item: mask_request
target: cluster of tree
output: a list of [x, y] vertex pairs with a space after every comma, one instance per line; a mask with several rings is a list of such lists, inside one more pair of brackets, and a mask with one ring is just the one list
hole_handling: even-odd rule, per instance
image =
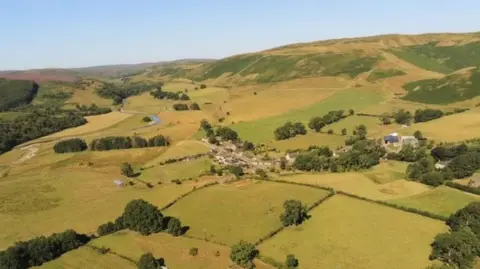
[[[325, 115], [321, 117], [315, 117], [311, 118], [309, 122], [308, 127], [316, 132], [320, 132], [322, 128], [326, 126], [327, 125], [337, 122], [346, 117], [343, 110], [340, 110], [336, 111], [330, 111]], [[353, 110], [351, 110], [352, 112], [351, 116], [352, 114], [353, 116]]]
[[456, 268], [465, 269], [472, 268], [476, 262], [476, 258], [480, 255], [480, 202], [473, 202], [450, 216], [446, 223], [450, 227], [451, 231], [446, 233], [440, 234], [436, 236], [432, 245], [432, 251], [429, 258], [432, 260], [436, 259], [441, 261], [447, 265]]
[[144, 138], [136, 136], [132, 137], [113, 136], [96, 139], [93, 140], [90, 145], [91, 150], [96, 151], [104, 151], [120, 149], [140, 148], [149, 147], [161, 147], [168, 146], [170, 143], [167, 137], [165, 137], [162, 135], [158, 135], [147, 140]]
[[251, 269], [255, 268], [255, 266], [253, 262], [254, 258], [259, 254], [259, 251], [254, 248], [256, 247], [252, 244], [244, 241], [240, 241], [240, 242], [232, 246], [230, 255], [230, 259], [235, 263], [243, 267], [244, 268]]
[[56, 153], [61, 153], [80, 152], [85, 150], [88, 148], [86, 142], [83, 140], [79, 138], [73, 138], [71, 139], [63, 140], [59, 142], [56, 143], [53, 148]]
[[238, 179], [239, 178], [244, 175], [244, 172], [242, 167], [233, 165], [231, 165], [227, 167], [228, 171]]
[[152, 253], [146, 253], [142, 255], [137, 263], [137, 268], [140, 269], [160, 269], [164, 267], [165, 265], [165, 261], [163, 258], [157, 259], [156, 260]]
[[317, 151], [308, 151], [298, 156], [293, 163], [293, 167], [302, 171], [326, 171], [337, 172], [354, 171], [371, 168], [379, 163], [380, 158], [384, 156], [387, 153], [379, 141], [373, 140], [360, 139], [355, 141], [350, 150], [346, 152], [340, 153], [337, 157], [329, 156], [332, 152], [327, 150]]
[[417, 109], [415, 112], [414, 117], [414, 121], [415, 123], [420, 122], [425, 122], [440, 118], [441, 117], [445, 116], [444, 115], [443, 111], [442, 111], [438, 109], [432, 109], [426, 108], [428, 109]]
[[401, 124], [408, 125], [410, 124], [412, 120], [412, 116], [411, 112], [407, 111], [403, 109], [401, 109], [392, 113], [392, 117], [397, 124]]
[[[349, 146], [360, 140], [365, 140], [367, 136], [368, 132], [366, 126], [362, 124], [357, 126], [356, 126], [352, 133], [352, 136], [345, 140], [345, 145]], [[342, 136], [345, 132], [346, 135], [346, 131], [344, 128], [342, 131]]]
[[396, 152], [390, 152], [386, 155], [387, 159], [408, 162], [415, 162], [427, 156], [427, 152], [426, 152], [425, 148], [420, 147], [416, 148], [410, 145], [404, 145], [398, 153]]
[[104, 98], [112, 99], [114, 100], [114, 104], [118, 104], [122, 103], [123, 99], [124, 99], [130, 96], [134, 96], [146, 92], [150, 90], [154, 87], [162, 87], [163, 85], [162, 83], [158, 84], [140, 83], [128, 83], [120, 84], [108, 83], [104, 83], [101, 88], [97, 89], [96, 93], [100, 96]]
[[290, 226], [293, 225], [300, 225], [304, 220], [308, 218], [307, 210], [306, 206], [302, 205], [301, 201], [295, 200], [286, 200], [283, 205], [284, 211], [280, 217], [280, 219], [284, 227]]
[[189, 105], [182, 103], [177, 103], [172, 105], [173, 109], [177, 111], [194, 110], [200, 110], [200, 106], [195, 102]]
[[37, 93], [40, 86], [34, 82], [30, 81], [22, 80], [9, 80], [4, 78], [0, 78], [0, 112], [10, 110], [10, 109], [29, 104], [33, 99]]
[[279, 127], [274, 131], [275, 139], [278, 140], [283, 140], [295, 137], [297, 135], [304, 135], [308, 132], [307, 131], [303, 123], [299, 122], [294, 123], [290, 122], [286, 122], [283, 126]]
[[238, 133], [232, 129], [228, 127], [218, 127], [216, 131], [216, 136], [220, 137], [222, 140], [229, 141], [237, 141], [238, 139]]
[[441, 172], [452, 174], [450, 175], [458, 179], [467, 177], [472, 175], [476, 170], [480, 168], [480, 148], [477, 146], [470, 146], [470, 147], [463, 143], [456, 145], [448, 144], [450, 145], [442, 145], [432, 149], [431, 154], [436, 160], [445, 161], [449, 161], [447, 167]]
[[173, 100], [181, 100], [186, 101], [190, 100], [190, 98], [187, 94], [180, 92], [172, 92], [164, 91], [160, 88], [158, 88], [155, 90], [150, 92], [150, 95], [154, 97], [155, 99], [159, 99], [164, 100], [162, 99]]
[[66, 230], [64, 233], [54, 234], [48, 237], [41, 236], [27, 241], [23, 241], [15, 243], [16, 244], [0, 252], [0, 268], [11, 269], [24, 269], [42, 265], [42, 264], [55, 259], [59, 257], [63, 254], [86, 244], [90, 239], [87, 235], [78, 234], [72, 230]]
[[84, 116], [88, 116], [104, 114], [112, 112], [112, 111], [110, 108], [106, 107], [99, 107], [95, 104], [91, 104], [90, 106], [82, 105], [78, 105], [77, 103], [76, 108], [78, 110], [80, 115]]
[[431, 150], [431, 154], [436, 160], [443, 161], [447, 161], [466, 153], [469, 152], [469, 147], [464, 143], [462, 143], [457, 145], [453, 144], [447, 144], [438, 146]]
[[110, 234], [123, 229], [129, 229], [140, 233], [143, 235], [148, 235], [153, 233], [166, 232], [174, 236], [178, 236], [184, 233], [186, 228], [181, 226], [181, 222], [179, 219], [172, 217], [164, 216], [157, 207], [141, 199], [137, 199], [129, 202], [126, 206], [122, 215], [113, 222], [110, 222], [100, 225], [97, 230], [99, 236]]
[[15, 146], [34, 139], [69, 128], [79, 126], [85, 124], [87, 121], [80, 115], [72, 113], [64, 113], [60, 114], [52, 112], [42, 112], [36, 111], [28, 115], [22, 116], [10, 121], [6, 121], [0, 120], [0, 155], [10, 150]]

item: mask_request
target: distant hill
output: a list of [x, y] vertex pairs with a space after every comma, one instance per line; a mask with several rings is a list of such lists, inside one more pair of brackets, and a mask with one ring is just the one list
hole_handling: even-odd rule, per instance
[[5, 111], [24, 105], [29, 104], [37, 93], [38, 89], [38, 85], [32, 81], [22, 80], [11, 80], [3, 78], [0, 78], [0, 112]]
[[57, 68], [42, 69], [26, 70], [0, 71], [0, 77], [16, 80], [30, 80], [38, 82], [54, 81], [73, 82], [84, 76], [89, 76], [111, 78], [121, 77], [135, 74], [141, 72], [146, 69], [151, 67], [175, 64], [194, 63], [204, 63], [214, 61], [210, 59], [184, 59], [180, 60], [149, 63], [131, 64], [109, 65], [67, 69]]

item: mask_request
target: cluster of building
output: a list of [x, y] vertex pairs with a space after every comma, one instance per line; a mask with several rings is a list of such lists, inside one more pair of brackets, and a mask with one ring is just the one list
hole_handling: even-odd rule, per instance
[[399, 136], [398, 133], [392, 133], [384, 137], [384, 143], [387, 144], [393, 144], [394, 146], [401, 145], [403, 146], [408, 145], [415, 147], [417, 147], [419, 143], [419, 141], [416, 137], [412, 136]]
[[[270, 161], [263, 160], [259, 158], [252, 153], [241, 149], [240, 146], [228, 141], [222, 141], [219, 146], [210, 145], [211, 150], [210, 152], [213, 159], [217, 162], [222, 165], [231, 165], [240, 166], [246, 168], [260, 168], [265, 169], [271, 167], [274, 163]], [[207, 139], [202, 141], [208, 143]]]

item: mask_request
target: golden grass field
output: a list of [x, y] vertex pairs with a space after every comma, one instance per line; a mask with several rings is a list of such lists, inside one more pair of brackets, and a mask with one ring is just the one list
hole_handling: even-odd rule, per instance
[[440, 186], [432, 190], [409, 197], [392, 200], [390, 202], [401, 205], [414, 208], [438, 214], [447, 217], [458, 210], [475, 201], [480, 201], [480, 196], [464, 192], [459, 190], [444, 186]]
[[208, 178], [204, 180], [187, 182], [180, 185], [166, 183], [161, 185], [155, 185], [153, 189], [148, 189], [144, 184], [137, 182], [135, 186], [127, 186], [123, 188], [118, 188], [113, 184], [113, 180], [121, 178], [120, 171], [113, 173], [85, 167], [69, 167], [54, 169], [50, 168], [38, 169], [29, 173], [24, 173], [0, 179], [0, 200], [3, 201], [0, 208], [0, 226], [4, 227], [0, 232], [0, 248], [6, 247], [16, 241], [31, 238], [38, 235], [47, 235], [54, 232], [58, 232], [71, 228], [79, 232], [88, 233], [95, 232], [97, 227], [104, 222], [112, 220], [121, 214], [125, 205], [131, 200], [140, 198], [148, 201], [160, 207], [165, 205], [180, 195], [190, 191], [194, 188], [213, 181]]
[[402, 269], [423, 268], [429, 265], [430, 244], [436, 234], [447, 231], [446, 226], [443, 222], [430, 219], [417, 215], [340, 195], [336, 195], [311, 211], [311, 218], [300, 226], [287, 228], [271, 239], [266, 241], [259, 246], [260, 254], [280, 261], [284, 261], [286, 256], [292, 253], [297, 257], [302, 268], [345, 268], [368, 269]]
[[[157, 258], [164, 258], [166, 266], [170, 268], [195, 269], [220, 268], [229, 268], [232, 263], [229, 258], [230, 251], [228, 247], [207, 242], [200, 240], [183, 237], [173, 237], [165, 233], [161, 233], [148, 236], [143, 236], [137, 233], [124, 231], [121, 231], [114, 234], [103, 237], [95, 240], [89, 243], [97, 247], [107, 247], [119, 254], [134, 260], [138, 260], [143, 253], [150, 252]], [[274, 268], [259, 261], [255, 261], [256, 268], [261, 269], [272, 269]], [[198, 255], [194, 257], [188, 254], [191, 247], [198, 247]], [[218, 251], [219, 255], [215, 256]]]
[[[401, 177], [398, 170], [386, 168], [378, 165], [371, 170], [363, 173], [359, 172], [337, 173], [317, 173], [282, 176], [278, 179], [302, 183], [318, 186], [330, 187], [342, 191], [375, 200], [385, 200], [410, 196], [426, 192], [431, 188], [421, 183], [406, 180]], [[381, 182], [385, 181], [388, 183], [380, 184], [375, 183], [375, 181]]]
[[298, 199], [307, 204], [311, 204], [329, 194], [325, 191], [305, 187], [279, 183], [239, 181], [231, 184], [213, 186], [194, 193], [183, 199], [167, 210], [165, 214], [177, 217], [186, 225], [191, 226], [186, 235], [231, 245], [243, 240], [253, 243], [273, 230], [281, 226], [280, 216], [283, 211], [283, 201], [290, 199]]
[[88, 123], [84, 125], [64, 130], [45, 137], [46, 138], [57, 138], [69, 136], [73, 136], [80, 135], [97, 131], [107, 128], [120, 122], [132, 116], [131, 115], [119, 112], [112, 112], [107, 114], [92, 116], [84, 117], [87, 119]]
[[110, 268], [133, 269], [137, 268], [136, 264], [110, 253], [105, 254], [101, 254], [95, 250], [91, 248], [87, 247], [81, 247], [81, 248], [71, 251], [63, 255], [59, 258], [53, 261], [46, 263], [41, 266], [32, 268], [51, 269], [83, 269], [87, 268], [92, 269], [106, 269]]
[[149, 92], [147, 92], [140, 95], [127, 98], [124, 102], [124, 110], [130, 112], [141, 112], [146, 113], [153, 114], [157, 113], [161, 111], [167, 111], [172, 109], [172, 105], [176, 102], [171, 100], [162, 100], [156, 99], [151, 96]]
[[94, 103], [98, 106], [104, 107], [108, 107], [112, 105], [113, 101], [110, 99], [106, 99], [101, 97], [95, 93], [95, 89], [92, 87], [90, 87], [84, 90], [77, 90], [73, 92], [73, 96], [65, 103], [79, 104], [90, 105]]

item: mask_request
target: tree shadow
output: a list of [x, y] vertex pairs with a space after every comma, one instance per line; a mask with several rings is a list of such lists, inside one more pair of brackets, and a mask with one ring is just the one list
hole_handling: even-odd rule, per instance
[[157, 261], [157, 262], [159, 266], [165, 266], [165, 259], [164, 258], [160, 258], [155, 260]]
[[137, 172], [133, 174], [133, 177], [136, 178], [140, 176], [141, 174], [141, 172]]
[[181, 229], [181, 235], [187, 234], [186, 233], [189, 229], [190, 231], [190, 226], [183, 226]]

